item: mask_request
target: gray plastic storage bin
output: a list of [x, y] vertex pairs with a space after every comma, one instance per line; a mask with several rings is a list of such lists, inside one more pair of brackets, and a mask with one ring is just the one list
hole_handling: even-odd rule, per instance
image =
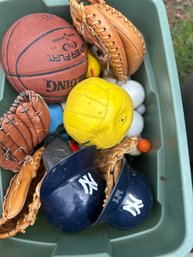
[[[146, 92], [145, 104], [147, 108], [145, 116], [145, 127], [143, 135], [152, 141], [152, 149], [150, 153], [136, 158], [132, 166], [145, 174], [152, 187], [155, 200], [150, 214], [144, 223], [134, 228], [124, 231], [114, 229], [106, 225], [100, 225], [75, 234], [62, 234], [50, 225], [41, 211], [38, 215], [37, 220], [33, 226], [27, 229], [27, 232], [5, 240], [0, 240], [0, 257], [7, 257], [57, 257], [110, 257], [167, 257], [185, 257], [191, 249], [193, 244], [193, 208], [192, 189], [188, 151], [184, 119], [178, 77], [168, 22], [164, 5], [161, 0], [112, 0], [107, 2], [116, 8], [129, 18], [143, 34], [147, 47], [147, 51], [143, 65], [139, 69], [132, 78], [142, 83]], [[49, 12], [62, 17], [70, 21], [69, 1], [61, 0], [0, 0], [0, 44], [6, 31], [14, 21], [27, 14], [37, 12]], [[0, 62], [0, 115], [7, 111], [17, 94], [11, 87], [6, 79]], [[1, 170], [0, 177], [0, 191], [1, 207], [6, 189], [13, 174], [9, 171]]]

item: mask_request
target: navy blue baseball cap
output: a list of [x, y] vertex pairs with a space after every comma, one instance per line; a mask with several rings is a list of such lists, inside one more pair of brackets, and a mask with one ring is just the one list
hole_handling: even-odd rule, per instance
[[40, 192], [41, 208], [50, 223], [62, 232], [76, 232], [84, 229], [95, 222], [102, 210], [102, 206], [105, 195], [104, 191], [105, 189], [105, 182], [97, 173], [93, 167], [96, 151], [96, 146], [90, 146], [77, 151], [59, 162], [47, 173], [42, 183]]
[[109, 198], [100, 215], [94, 224], [102, 223], [104, 222], [118, 229], [128, 229], [137, 225], [143, 222], [149, 213], [151, 209], [153, 202], [153, 197], [151, 189], [149, 185], [144, 177], [144, 175], [130, 168], [125, 159], [124, 161], [121, 172], [112, 192]]

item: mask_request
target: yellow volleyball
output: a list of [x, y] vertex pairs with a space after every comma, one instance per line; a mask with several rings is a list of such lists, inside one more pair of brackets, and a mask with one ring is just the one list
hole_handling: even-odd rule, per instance
[[133, 114], [133, 104], [131, 98], [124, 89], [101, 78], [92, 77], [84, 80], [79, 83], [73, 88], [68, 96], [65, 109], [64, 110], [64, 126], [69, 135], [80, 144], [89, 145], [95, 145], [99, 148], [104, 149], [112, 147], [119, 143], [123, 139], [131, 125]]
[[95, 77], [100, 77], [101, 69], [100, 63], [98, 59], [88, 50], [88, 66], [86, 76], [86, 78]]

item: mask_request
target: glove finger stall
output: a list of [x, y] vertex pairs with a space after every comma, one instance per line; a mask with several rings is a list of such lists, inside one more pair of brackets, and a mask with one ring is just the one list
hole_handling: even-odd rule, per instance
[[10, 137], [8, 137], [7, 133], [1, 127], [0, 132], [0, 146], [1, 152], [3, 155], [1, 159], [0, 157], [0, 160], [4, 161], [7, 160], [14, 160], [18, 162], [22, 161], [25, 156], [25, 153], [21, 150], [16, 142]]
[[[29, 98], [30, 102], [34, 109], [40, 120], [40, 122], [42, 126], [42, 132], [41, 130], [42, 136], [43, 138], [41, 139], [40, 139], [39, 143], [47, 134], [50, 126], [50, 115], [49, 110], [47, 105], [43, 99], [40, 95], [35, 93], [34, 91], [30, 91], [29, 96]], [[38, 134], [38, 132], [40, 131], [36, 130]]]
[[42, 138], [44, 138], [43, 127], [41, 121], [33, 108], [30, 103], [23, 103], [19, 105], [16, 111], [16, 113], [17, 115], [28, 128], [31, 133], [33, 142], [33, 147], [35, 146], [42, 141]]
[[6, 114], [5, 116], [4, 114], [4, 119], [2, 121], [2, 127], [5, 132], [7, 135], [7, 136], [11, 138], [25, 154], [28, 154], [29, 152], [33, 147], [31, 139], [31, 134], [25, 124], [18, 118], [16, 114]]

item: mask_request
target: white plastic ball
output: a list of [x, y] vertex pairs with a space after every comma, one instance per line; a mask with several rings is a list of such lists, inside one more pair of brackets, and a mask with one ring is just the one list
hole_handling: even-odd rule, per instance
[[66, 105], [66, 101], [62, 102], [59, 104], [61, 105], [63, 109], [63, 111]]
[[121, 87], [129, 94], [132, 99], [134, 107], [134, 109], [138, 108], [144, 101], [145, 97], [145, 91], [142, 85], [138, 82], [133, 80], [131, 80], [127, 81], [125, 84], [124, 83]]
[[134, 111], [133, 118], [131, 125], [126, 135], [127, 136], [131, 137], [132, 136], [140, 136], [143, 130], [144, 126], [144, 120], [143, 116], [136, 111]]
[[146, 109], [146, 108], [144, 104], [142, 104], [135, 110], [142, 115], [145, 113]]
[[102, 78], [111, 83], [116, 84], [117, 84], [117, 79], [104, 75], [103, 74]]
[[141, 153], [138, 149], [136, 145], [135, 147], [131, 149], [128, 153], [130, 156], [137, 156], [141, 155]]

